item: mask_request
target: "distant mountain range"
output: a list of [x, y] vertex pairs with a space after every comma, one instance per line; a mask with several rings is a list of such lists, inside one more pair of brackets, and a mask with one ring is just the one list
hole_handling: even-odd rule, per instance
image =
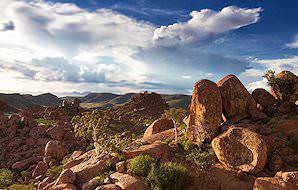
[[[52, 106], [56, 106], [60, 105], [62, 100], [66, 99], [67, 101], [71, 101], [76, 97], [65, 97], [59, 98], [52, 94], [48, 93], [35, 96], [27, 94], [18, 94], [20, 93], [8, 94], [0, 93], [0, 112], [9, 113], [20, 111], [25, 109], [29, 109], [35, 106], [46, 106], [44, 107]], [[81, 107], [88, 109], [106, 109], [125, 104], [125, 103], [129, 102], [132, 97], [136, 95], [136, 93], [129, 93], [122, 95], [110, 93], [91, 93], [83, 97], [78, 97], [81, 101]], [[163, 99], [168, 103], [170, 107], [181, 108], [186, 109], [192, 97], [188, 95], [182, 95], [178, 94], [176, 95], [172, 95], [162, 94]]]
[[20, 94], [16, 93], [12, 94], [6, 94], [0, 93], [0, 102], [1, 100], [0, 107], [0, 112], [4, 112], [5, 113], [10, 112], [14, 112], [26, 109], [29, 109], [35, 106], [44, 106], [46, 107], [51, 106], [55, 106], [60, 105], [61, 101], [61, 99], [54, 95], [49, 93], [39, 95], [35, 96], [27, 94]]
[[[107, 109], [116, 106], [122, 105], [130, 101], [131, 98], [137, 94], [135, 93], [129, 93], [122, 95], [110, 93], [91, 93], [83, 97], [78, 97], [81, 101], [81, 107], [85, 108], [98, 109]], [[187, 95], [177, 94], [175, 95], [161, 94], [162, 98], [168, 103], [170, 107], [181, 108], [186, 109], [190, 102], [191, 98], [191, 96]], [[65, 99], [69, 101], [70, 101], [75, 97], [65, 97], [61, 99]]]

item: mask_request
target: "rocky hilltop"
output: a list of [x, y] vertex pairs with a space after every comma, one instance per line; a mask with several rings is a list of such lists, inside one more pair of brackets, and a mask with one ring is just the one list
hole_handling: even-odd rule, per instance
[[270, 93], [263, 89], [256, 89], [250, 94], [238, 78], [233, 75], [228, 75], [216, 83], [205, 79], [196, 82], [188, 110], [170, 108], [161, 95], [146, 92], [135, 95], [125, 104], [105, 110], [85, 110], [80, 107], [81, 100], [76, 98], [69, 102], [65, 100], [58, 106], [45, 108], [41, 107], [24, 111], [17, 115], [1, 115], [0, 122], [0, 145], [1, 149], [0, 158], [0, 188], [60, 190], [65, 189], [74, 190], [78, 189], [87, 190], [145, 190], [149, 189], [176, 190], [184, 189], [193, 190], [199, 189], [240, 190], [261, 190], [284, 189], [294, 190], [298, 189], [298, 141], [297, 76], [288, 71], [275, 75], [268, 75], [271, 88]]
[[[19, 93], [11, 94], [6, 94], [0, 93], [0, 101], [4, 102], [6, 104], [11, 107], [15, 110], [21, 111], [26, 109], [30, 109], [37, 106], [49, 107], [50, 106], [56, 106], [60, 104], [61, 102], [61, 100], [56, 96], [52, 94], [48, 93], [35, 96], [30, 95], [26, 94], [17, 94]], [[2, 109], [2, 107], [0, 107], [0, 111], [4, 112], [5, 110]]]

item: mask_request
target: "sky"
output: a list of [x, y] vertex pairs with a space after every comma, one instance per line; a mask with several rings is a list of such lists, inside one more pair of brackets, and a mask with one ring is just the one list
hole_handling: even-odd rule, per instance
[[59, 96], [72, 95], [82, 95], [92, 92], [109, 92], [122, 94], [132, 92], [151, 91], [172, 94], [191, 94], [195, 82], [201, 79], [208, 79], [216, 82], [228, 74], [234, 74], [239, 78], [249, 91], [258, 88], [266, 88], [266, 81], [261, 77], [265, 71], [271, 69], [277, 73], [283, 70], [289, 70], [298, 75], [298, 1], [288, 0], [252, 0], [125, 0], [118, 1], [113, 0], [0, 0], [0, 93], [23, 93], [38, 94], [50, 92]]

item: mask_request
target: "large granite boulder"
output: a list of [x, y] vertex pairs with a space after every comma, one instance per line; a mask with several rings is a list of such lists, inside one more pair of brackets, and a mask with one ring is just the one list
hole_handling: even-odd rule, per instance
[[115, 164], [118, 162], [118, 158], [113, 157], [104, 153], [98, 156], [92, 157], [70, 168], [72, 171], [76, 176], [76, 181], [78, 184], [82, 184], [87, 182], [97, 176], [103, 171], [105, 166], [106, 166], [107, 161], [111, 162], [111, 163]]
[[147, 145], [145, 145], [135, 148], [137, 147], [130, 148], [130, 147], [124, 150], [123, 152], [124, 156], [129, 157], [127, 158], [132, 158], [139, 155], [149, 155], [152, 157], [160, 159], [161, 158], [168, 158], [170, 155], [170, 147], [165, 143], [159, 142], [155, 142], [155, 143]]
[[255, 120], [263, 119], [267, 116], [262, 113], [257, 111], [257, 105], [254, 99], [237, 77], [234, 75], [228, 75], [219, 81], [217, 84], [220, 90], [222, 96], [224, 120], [228, 120], [233, 122], [237, 122], [242, 119], [251, 117], [251, 118]]
[[165, 118], [161, 118], [156, 120], [146, 129], [146, 130], [144, 134], [144, 138], [150, 137], [151, 135], [162, 132], [168, 129], [174, 128], [174, 123], [172, 119]]
[[113, 173], [115, 174], [110, 175], [110, 178], [115, 181], [115, 184], [122, 188], [120, 189], [127, 190], [145, 190], [147, 189], [146, 186], [142, 180], [133, 176], [126, 174], [115, 172], [117, 173]]
[[260, 177], [256, 179], [254, 185], [253, 190], [297, 190], [298, 188], [298, 171], [294, 171], [292, 172], [277, 172], [275, 176], [273, 177]]
[[264, 167], [266, 163], [267, 157], [267, 148], [265, 143], [262, 139], [260, 135], [248, 129], [244, 128], [236, 127], [232, 126], [225, 132], [212, 140], [212, 146], [214, 150], [217, 157], [222, 164], [229, 169], [234, 169], [243, 171], [249, 173], [257, 173], [261, 171]]
[[71, 171], [73, 170], [67, 169], [63, 171], [62, 171], [57, 180], [56, 185], [68, 183], [70, 184], [74, 184], [76, 179], [76, 175]]
[[257, 106], [259, 110], [266, 113], [267, 114], [274, 114], [277, 110], [277, 101], [269, 92], [262, 88], [256, 88], [252, 93], [252, 95], [254, 99], [258, 105]]
[[33, 171], [32, 176], [34, 178], [36, 178], [38, 176], [43, 175], [47, 172], [48, 168], [47, 164], [45, 162], [42, 161], [38, 162], [38, 163]]
[[52, 157], [54, 159], [62, 160], [65, 155], [66, 155], [67, 151], [68, 150], [64, 147], [60, 141], [50, 141], [46, 144], [45, 151], [45, 157]]
[[221, 124], [222, 118], [222, 100], [221, 95], [219, 89], [215, 83], [209, 80], [201, 80], [194, 84], [194, 89], [190, 106], [189, 115], [187, 123], [188, 125], [187, 132], [187, 136], [190, 140], [203, 142], [206, 141], [211, 141], [217, 134], [219, 130]]

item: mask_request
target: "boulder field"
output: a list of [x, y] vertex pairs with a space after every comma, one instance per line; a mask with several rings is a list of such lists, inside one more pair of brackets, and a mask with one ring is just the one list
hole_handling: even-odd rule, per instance
[[[148, 155], [155, 163], [149, 167], [152, 181], [160, 184], [156, 172], [162, 172], [156, 169], [165, 163], [174, 163], [182, 165], [187, 169], [189, 181], [185, 189], [190, 190], [210, 189], [229, 190], [247, 190], [298, 189], [298, 128], [297, 107], [293, 106], [293, 101], [297, 101], [293, 95], [288, 102], [281, 101], [278, 96], [268, 92], [264, 89], [256, 89], [250, 94], [238, 78], [233, 75], [228, 75], [217, 83], [204, 79], [195, 83], [187, 117], [175, 129], [173, 119], [162, 117], [163, 111], [169, 107], [159, 95], [146, 93], [138, 95], [129, 103], [120, 107], [111, 109], [107, 113], [112, 113], [122, 121], [127, 121], [130, 117], [137, 116], [138, 121], [149, 116], [159, 119], [152, 120], [150, 125], [140, 126], [133, 126], [130, 131], [126, 128], [126, 133], [119, 135], [120, 139], [132, 139], [122, 148], [111, 146], [107, 149], [97, 141], [90, 145], [80, 135], [86, 131], [76, 134], [71, 122], [72, 118], [90, 110], [82, 110], [79, 106], [80, 102], [77, 98], [71, 103], [63, 101], [61, 106], [33, 112], [28, 111], [19, 115], [0, 115], [0, 167], [9, 169], [21, 175], [26, 175], [21, 183], [27, 184], [34, 183], [34, 189], [43, 190], [143, 190], [151, 189], [148, 182], [148, 176], [137, 175], [128, 169], [137, 157]], [[170, 181], [169, 186], [176, 183], [179, 179], [169, 177], [174, 170], [169, 165], [165, 165], [168, 173], [160, 173], [164, 181]], [[145, 127], [144, 133], [136, 134], [131, 134]], [[113, 136], [115, 132], [109, 132], [106, 136]], [[142, 169], [143, 165], [137, 165], [135, 169]], [[290, 110], [284, 105], [290, 104]], [[178, 134], [178, 141], [174, 140]], [[180, 172], [185, 171], [179, 167]]]

